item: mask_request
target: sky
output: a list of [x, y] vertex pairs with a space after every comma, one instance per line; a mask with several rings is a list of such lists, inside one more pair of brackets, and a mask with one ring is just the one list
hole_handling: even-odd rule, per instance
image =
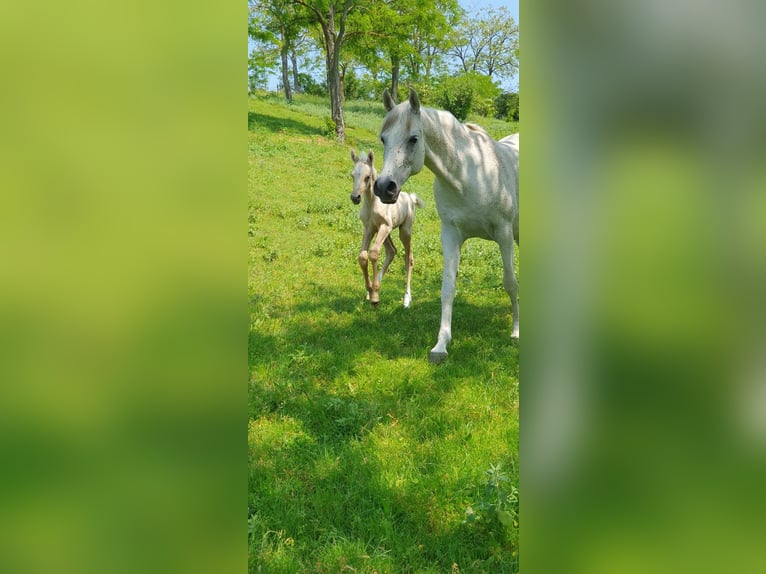
[[[516, 23], [519, 24], [519, 0], [459, 0], [459, 4], [469, 13], [480, 11], [488, 8], [504, 6], [508, 8]], [[514, 90], [518, 89], [518, 72], [515, 77], [502, 83], [502, 88]], [[272, 74], [269, 79], [269, 90], [277, 90], [278, 74]]]

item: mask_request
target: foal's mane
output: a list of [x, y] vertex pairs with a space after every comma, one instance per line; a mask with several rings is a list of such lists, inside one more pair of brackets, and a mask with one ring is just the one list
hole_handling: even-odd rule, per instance
[[371, 176], [371, 183], [370, 185], [374, 184], [374, 183], [377, 178], [377, 172], [374, 165], [367, 164], [368, 158], [368, 154], [362, 150], [359, 155], [359, 163], [361, 163], [370, 166]]

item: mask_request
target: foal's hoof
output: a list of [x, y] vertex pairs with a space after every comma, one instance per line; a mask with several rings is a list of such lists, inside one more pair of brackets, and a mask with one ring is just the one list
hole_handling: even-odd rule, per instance
[[377, 308], [379, 304], [379, 300], [375, 301], [371, 301], [371, 303], [372, 307]]
[[429, 354], [429, 362], [433, 364], [439, 364], [445, 361], [448, 355], [447, 351], [437, 351], [431, 350]]

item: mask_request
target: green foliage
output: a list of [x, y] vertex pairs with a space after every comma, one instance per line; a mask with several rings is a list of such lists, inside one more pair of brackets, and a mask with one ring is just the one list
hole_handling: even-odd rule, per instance
[[464, 121], [470, 111], [484, 117], [492, 117], [494, 113], [494, 101], [500, 92], [500, 88], [486, 75], [475, 73], [466, 73], [456, 76], [444, 77], [435, 91], [433, 99], [436, 106], [451, 112], [459, 121]]
[[298, 76], [299, 91], [306, 94], [327, 97], [327, 87], [325, 83], [317, 83], [309, 74], [299, 73]]
[[[379, 168], [383, 150], [377, 138], [383, 116], [382, 102], [346, 101], [348, 146], [323, 136], [328, 98], [298, 94], [289, 106], [277, 95], [249, 98], [248, 173], [249, 340], [248, 519], [249, 572], [381, 573], [416, 572], [431, 574], [453, 571], [453, 564], [462, 572], [517, 572], [515, 532], [489, 527], [489, 521], [469, 527], [463, 524], [467, 502], [478, 499], [477, 472], [502, 459], [515, 469], [518, 453], [518, 344], [510, 339], [510, 304], [502, 286], [501, 257], [495, 243], [471, 239], [464, 245], [454, 315], [461, 334], [452, 342], [449, 361], [437, 367], [426, 359], [438, 331], [442, 261], [439, 238], [440, 222], [432, 200], [433, 177], [426, 169], [404, 186], [427, 201], [417, 212], [413, 233], [412, 307], [403, 309], [404, 276], [403, 251], [396, 232], [392, 237], [399, 251], [382, 283], [380, 307], [373, 309], [367, 301], [357, 258], [361, 239], [360, 209], [347, 199], [351, 190], [349, 147], [375, 151]], [[495, 119], [498, 132], [512, 133], [511, 127]]]
[[519, 93], [506, 92], [499, 95], [495, 100], [495, 117], [499, 119], [504, 119], [510, 121], [519, 121]]
[[381, 97], [384, 90], [388, 85], [388, 80], [375, 79], [370, 73], [364, 73], [358, 81], [358, 95], [359, 99], [381, 101]]
[[343, 80], [343, 85], [344, 97], [349, 100], [354, 99], [358, 99], [360, 96], [360, 83], [356, 75], [353, 70], [349, 69], [344, 75]]
[[500, 525], [504, 528], [510, 530], [518, 527], [518, 511], [519, 505], [518, 488], [511, 482], [511, 478], [503, 472], [500, 464], [491, 464], [489, 469], [485, 471], [486, 481], [479, 497], [472, 507], [470, 505], [466, 510], [465, 524], [471, 524], [481, 520]]
[[501, 93], [501, 89], [497, 85], [490, 77], [484, 74], [476, 73], [465, 74], [466, 82], [470, 82], [474, 90], [474, 96], [471, 110], [475, 113], [484, 117], [493, 117], [495, 112], [494, 105], [495, 98]]
[[511, 78], [518, 68], [518, 27], [506, 6], [486, 10], [469, 18], [463, 19], [453, 32], [450, 54], [459, 61], [464, 71], [484, 74], [496, 78]]
[[439, 107], [452, 113], [459, 120], [464, 122], [472, 106], [475, 91], [471, 81], [466, 76], [446, 77], [442, 82], [436, 96], [436, 103]]
[[438, 90], [436, 83], [432, 81], [425, 81], [415, 82], [410, 85], [417, 91], [420, 100], [423, 105], [430, 106], [436, 106], [436, 97]]
[[324, 125], [324, 135], [329, 138], [334, 138], [336, 134], [336, 124], [334, 120], [329, 116], [325, 116], [323, 119]]

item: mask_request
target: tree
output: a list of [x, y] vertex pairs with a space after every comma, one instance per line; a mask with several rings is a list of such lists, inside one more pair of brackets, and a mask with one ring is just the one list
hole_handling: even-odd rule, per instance
[[431, 78], [432, 72], [440, 63], [442, 58], [448, 51], [451, 39], [450, 33], [457, 25], [464, 13], [462, 8], [458, 5], [457, 0], [432, 0], [432, 7], [428, 10], [422, 10], [425, 4], [417, 4], [420, 11], [419, 15], [413, 20], [409, 39], [412, 49], [407, 57], [407, 65], [411, 81], [418, 82], [422, 80], [428, 82]]
[[275, 67], [275, 60], [277, 47], [279, 42], [275, 36], [262, 25], [258, 15], [251, 11], [251, 16], [248, 23], [248, 30], [250, 49], [248, 60], [248, 83], [249, 91], [252, 92], [259, 86], [265, 85], [268, 73]]
[[[287, 102], [292, 101], [292, 93], [290, 81], [290, 69], [288, 60], [294, 52], [302, 30], [306, 25], [306, 19], [301, 10], [297, 10], [295, 4], [290, 0], [249, 0], [249, 5], [251, 12], [251, 24], [249, 28], [252, 35], [257, 23], [264, 29], [275, 35], [278, 40], [282, 85]], [[296, 72], [293, 68], [293, 83], [295, 83]]]
[[453, 39], [453, 45], [449, 53], [458, 60], [464, 72], [480, 72], [490, 77], [503, 78], [512, 78], [518, 68], [518, 27], [507, 8], [501, 7], [488, 10], [484, 15], [465, 20], [456, 30]]
[[318, 26], [321, 32], [321, 40], [326, 62], [327, 83], [331, 106], [331, 116], [335, 125], [336, 135], [339, 142], [345, 143], [345, 126], [342, 109], [342, 88], [340, 74], [340, 54], [346, 39], [348, 17], [362, 6], [370, 3], [363, 0], [290, 0], [296, 4], [305, 7], [311, 16], [311, 21]]
[[371, 2], [353, 15], [353, 29], [349, 34], [348, 46], [357, 60], [369, 70], [374, 78], [383, 70], [390, 76], [390, 94], [396, 99], [399, 85], [403, 75], [410, 81], [419, 81], [423, 70], [429, 74], [439, 55], [446, 51], [450, 23], [461, 11], [456, 0], [394, 0]]

